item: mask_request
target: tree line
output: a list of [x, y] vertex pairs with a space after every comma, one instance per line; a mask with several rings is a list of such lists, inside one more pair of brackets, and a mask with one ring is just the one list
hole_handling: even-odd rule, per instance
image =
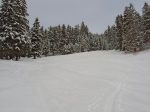
[[133, 52], [140, 51], [150, 47], [150, 5], [147, 3], [144, 4], [143, 10], [141, 15], [136, 11], [132, 4], [125, 8], [123, 15], [118, 15], [116, 18], [116, 23], [112, 26], [108, 26], [108, 29], [101, 35], [90, 32], [88, 26], [83, 22], [80, 24], [75, 26], [65, 25], [66, 24], [45, 28], [39, 24], [41, 23], [38, 18], [36, 18], [32, 27], [29, 27], [29, 22], [27, 18], [29, 15], [27, 11], [27, 5], [25, 0], [2, 0], [0, 11], [0, 58], [5, 59], [13, 59], [17, 60], [21, 57], [31, 57], [35, 58], [43, 56], [62, 55], [75, 53], [91, 51], [100, 50], [111, 50], [115, 49], [120, 51]]
[[116, 20], [114, 25], [110, 26], [109, 25], [107, 29], [102, 35], [101, 33], [101, 37], [103, 42], [103, 49], [106, 50], [110, 50], [114, 49], [127, 52], [135, 52], [140, 51], [145, 49], [150, 48], [150, 5], [147, 4], [149, 3], [145, 3], [142, 10], [142, 15], [141, 15], [137, 12], [132, 4], [128, 5], [130, 6], [125, 7], [125, 9], [122, 16], [121, 14], [116, 17]]
[[32, 28], [31, 27], [30, 33], [30, 37], [32, 48], [30, 52], [34, 57], [43, 55], [47, 56], [54, 55], [62, 55], [76, 53], [89, 51], [96, 50], [100, 50], [100, 37], [99, 35], [90, 33], [88, 28], [83, 21], [81, 24], [82, 25], [77, 25], [73, 27], [69, 25], [59, 25], [54, 27], [50, 27], [46, 29], [45, 29], [41, 26], [38, 18], [36, 18]]

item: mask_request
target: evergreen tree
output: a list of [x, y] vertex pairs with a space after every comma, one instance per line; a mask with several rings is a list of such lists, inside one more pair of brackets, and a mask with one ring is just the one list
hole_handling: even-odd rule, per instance
[[100, 50], [101, 48], [101, 43], [100, 36], [97, 34], [88, 33], [90, 34], [88, 35], [89, 41], [89, 46], [90, 44], [89, 50], [91, 51]]
[[101, 49], [103, 50], [107, 50], [106, 41], [105, 37], [106, 39], [105, 34], [106, 30], [103, 35], [102, 33], [100, 36], [101, 38]]
[[122, 50], [122, 45], [123, 37], [122, 39], [123, 27], [123, 19], [122, 15], [118, 15], [116, 18], [116, 27], [117, 33], [116, 31], [117, 35], [116, 42], [116, 48], [115, 46], [116, 50]]
[[42, 36], [40, 27], [40, 23], [38, 18], [36, 18], [32, 28], [31, 31], [31, 40], [32, 48], [31, 52], [34, 57], [35, 60], [37, 56], [41, 56], [42, 54]]
[[143, 16], [142, 14], [143, 20], [143, 27], [142, 32], [143, 30], [144, 39], [145, 47], [150, 47], [150, 5], [147, 4], [149, 3], [145, 3], [143, 9]]
[[45, 37], [46, 39], [45, 31], [43, 26], [40, 26], [39, 31], [39, 36], [41, 39], [40, 38], [41, 42], [41, 45], [39, 51], [40, 51], [40, 55], [43, 55], [46, 44], [45, 40], [46, 42]]
[[42, 48], [43, 55], [48, 56], [50, 53], [50, 41], [48, 35], [49, 37], [48, 32], [49, 31], [45, 30], [43, 36], [42, 34], [43, 38], [42, 41], [43, 39], [43, 50]]
[[73, 38], [72, 31], [72, 27], [69, 25], [68, 24], [66, 31], [66, 36], [64, 48], [65, 52], [65, 54], [68, 54], [73, 53], [72, 48], [72, 42]]
[[65, 45], [69, 44], [67, 43], [67, 39], [66, 26], [63, 24], [61, 28], [61, 38], [60, 36], [61, 41], [60, 45], [61, 51], [60, 50], [61, 54], [66, 54], [67, 53], [66, 50]]
[[26, 55], [27, 52], [25, 51], [29, 51], [25, 48], [29, 48], [25, 46], [27, 46], [29, 42], [28, 35], [29, 25], [28, 25], [29, 23], [27, 19], [28, 14], [27, 11], [27, 5], [25, 0], [2, 0], [1, 11], [1, 17], [0, 36], [2, 41], [3, 39], [3, 54], [4, 54], [6, 58], [11, 59], [15, 56], [17, 61], [19, 57], [23, 55]]
[[62, 55], [62, 49], [63, 45], [62, 40], [62, 27], [59, 25], [57, 26], [55, 32], [56, 30], [56, 35], [54, 35], [54, 36], [56, 40], [55, 39], [56, 47], [56, 53], [60, 55], [61, 53]]
[[117, 36], [116, 31], [117, 33], [116, 26], [114, 25], [110, 27], [109, 25], [108, 28], [104, 33], [104, 37], [103, 40], [104, 38], [103, 42], [104, 40], [103, 44], [106, 46], [104, 46], [105, 50], [112, 50], [116, 48], [116, 43], [117, 45], [116, 38]]
[[130, 4], [130, 6], [125, 8], [123, 22], [123, 44], [122, 46], [123, 50], [132, 52], [135, 51], [142, 49], [142, 45], [141, 30], [141, 19], [139, 13], [137, 13], [137, 12], [134, 8], [132, 4]]
[[[0, 35], [0, 59], [3, 59], [4, 56], [3, 55], [4, 46], [3, 45], [3, 40]], [[0, 8], [0, 27], [2, 26], [2, 22], [1, 19], [2, 21], [1, 10], [1, 6]], [[0, 32], [2, 32], [2, 29], [0, 29]]]
[[71, 36], [73, 37], [71, 39], [73, 50], [72, 52], [81, 52], [81, 45], [80, 41], [81, 43], [80, 39], [81, 35], [80, 37], [80, 27], [81, 26], [77, 25], [73, 28], [73, 32]]
[[88, 37], [89, 31], [87, 25], [86, 26], [84, 22], [82, 22], [80, 28], [80, 40], [81, 52], [89, 51], [89, 45], [90, 47], [89, 43], [89, 39]]
[[49, 27], [48, 29], [48, 33], [47, 36], [48, 34], [49, 45], [50, 49], [48, 50], [50, 51], [49, 54], [50, 55], [54, 55], [55, 53], [55, 45], [56, 47], [55, 39], [55, 35], [56, 35], [53, 27]]

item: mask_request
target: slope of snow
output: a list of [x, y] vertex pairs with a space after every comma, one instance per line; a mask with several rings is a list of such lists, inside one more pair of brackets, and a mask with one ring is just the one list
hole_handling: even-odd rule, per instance
[[25, 59], [22, 61], [17, 62], [13, 61], [8, 61], [0, 60], [0, 112], [150, 112], [150, 50], [135, 54], [126, 54], [118, 52], [112, 51], [102, 51], [69, 55], [65, 56], [57, 56], [39, 59], [35, 60], [29, 59]]

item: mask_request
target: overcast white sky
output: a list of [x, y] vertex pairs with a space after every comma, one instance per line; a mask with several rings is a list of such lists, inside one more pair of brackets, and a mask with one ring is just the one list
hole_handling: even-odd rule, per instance
[[114, 23], [116, 15], [123, 13], [124, 7], [128, 5], [130, 4], [128, 3], [133, 3], [136, 9], [140, 12], [141, 12], [144, 2], [148, 2], [150, 5], [150, 0], [27, 0], [28, 6], [28, 11], [30, 15], [29, 17], [30, 21], [30, 25], [32, 25], [35, 18], [38, 17], [39, 17], [41, 24], [42, 25], [46, 27], [52, 26], [60, 24], [66, 24], [75, 25], [81, 23], [83, 20], [88, 25], [91, 31], [97, 33], [101, 33], [106, 29], [108, 25], [112, 25]]

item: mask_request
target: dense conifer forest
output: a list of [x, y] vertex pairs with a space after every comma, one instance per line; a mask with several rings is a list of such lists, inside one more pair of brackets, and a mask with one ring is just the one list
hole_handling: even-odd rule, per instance
[[64, 55], [68, 54], [84, 52], [100, 50], [118, 50], [123, 51], [127, 53], [141, 51], [150, 47], [150, 5], [147, 3], [145, 3], [142, 9], [142, 13], [141, 15], [137, 12], [132, 4], [129, 4], [129, 6], [125, 7], [123, 14], [119, 14], [116, 18], [116, 22], [112, 26], [108, 26], [108, 27], [103, 34], [95, 34], [90, 31], [87, 25], [83, 22], [75, 26], [65, 25], [66, 24], [55, 26], [51, 26], [48, 28], [44, 28], [46, 27], [40, 25], [40, 20], [36, 17], [33, 26], [29, 27], [29, 21], [27, 18], [29, 15], [27, 11], [27, 4], [25, 0], [2, 0], [0, 11], [0, 59], [11, 59], [18, 60], [22, 57], [32, 57], [35, 59], [42, 56]]

